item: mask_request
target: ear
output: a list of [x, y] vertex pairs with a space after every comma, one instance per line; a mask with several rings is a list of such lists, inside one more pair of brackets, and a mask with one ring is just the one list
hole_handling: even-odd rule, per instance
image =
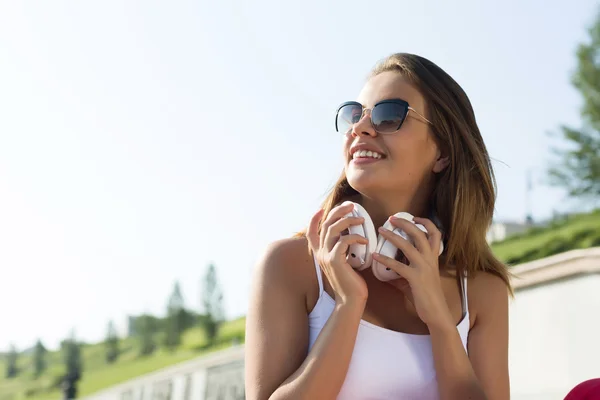
[[450, 163], [449, 157], [444, 155], [440, 153], [438, 157], [433, 166], [433, 172], [436, 173], [442, 172], [445, 168], [447, 168]]

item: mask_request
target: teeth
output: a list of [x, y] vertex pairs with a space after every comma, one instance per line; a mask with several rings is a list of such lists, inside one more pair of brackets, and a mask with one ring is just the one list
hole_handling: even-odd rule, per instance
[[353, 153], [353, 158], [370, 158], [381, 159], [382, 155], [376, 152], [368, 150], [360, 150]]

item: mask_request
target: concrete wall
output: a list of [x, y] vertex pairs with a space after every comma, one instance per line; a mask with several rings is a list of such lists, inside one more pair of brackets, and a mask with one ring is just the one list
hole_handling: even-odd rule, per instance
[[510, 358], [511, 386], [514, 399], [548, 400], [561, 399], [577, 384], [588, 379], [600, 377], [600, 275], [587, 275], [522, 290], [517, 293], [510, 309]]
[[[584, 380], [600, 377], [600, 248], [573, 251], [514, 267], [513, 271], [518, 276], [514, 281], [516, 295], [510, 306], [510, 348], [511, 400], [562, 400], [571, 388]], [[204, 357], [179, 364], [108, 389], [87, 398], [94, 400], [244, 400], [243, 349], [241, 345]]]

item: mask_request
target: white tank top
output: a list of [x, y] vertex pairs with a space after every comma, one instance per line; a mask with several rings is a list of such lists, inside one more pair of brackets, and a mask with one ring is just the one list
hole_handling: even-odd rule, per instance
[[[431, 342], [429, 335], [408, 334], [394, 331], [380, 327], [361, 319], [348, 371], [337, 400], [387, 400], [391, 399], [416, 400], [438, 400], [439, 396]], [[319, 288], [319, 298], [314, 308], [309, 315], [309, 352], [318, 336], [334, 309], [335, 301], [323, 288], [322, 272], [315, 259]], [[469, 318], [466, 279], [462, 279], [462, 318], [457, 328], [466, 352], [469, 327]]]

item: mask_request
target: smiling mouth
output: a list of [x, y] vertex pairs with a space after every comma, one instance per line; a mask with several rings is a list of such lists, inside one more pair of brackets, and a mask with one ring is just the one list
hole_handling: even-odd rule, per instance
[[352, 154], [352, 158], [353, 160], [362, 159], [372, 159], [377, 160], [385, 158], [385, 156], [381, 154], [374, 151], [368, 150], [360, 150], [358, 151], [357, 151]]

